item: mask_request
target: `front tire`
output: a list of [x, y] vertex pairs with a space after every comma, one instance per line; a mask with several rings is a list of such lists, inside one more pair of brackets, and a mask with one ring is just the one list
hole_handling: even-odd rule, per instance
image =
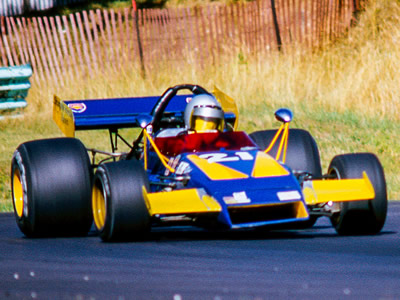
[[150, 229], [150, 217], [143, 195], [143, 188], [149, 191], [149, 184], [148, 179], [143, 167], [139, 161], [133, 160], [127, 160], [100, 165], [95, 174], [92, 194], [93, 198], [92, 202], [94, 218], [96, 227], [102, 240], [108, 242], [122, 240], [135, 240], [144, 238]]
[[387, 198], [386, 183], [383, 168], [377, 157], [371, 153], [359, 153], [355, 154], [345, 154], [334, 157], [328, 169], [328, 174], [332, 175], [339, 179], [354, 178], [362, 178], [362, 173], [365, 171], [373, 186], [375, 191], [375, 198], [371, 200], [346, 202], [340, 203], [340, 212], [331, 217], [332, 224], [340, 235], [371, 235], [379, 233], [384, 225], [387, 213]]
[[92, 224], [91, 199], [91, 170], [90, 161], [86, 149], [79, 140], [71, 138], [58, 138], [32, 141], [21, 144], [14, 153], [11, 165], [11, 184], [14, 212], [18, 226], [23, 233], [28, 237], [53, 236], [61, 236], [70, 235], [79, 236], [87, 234]]

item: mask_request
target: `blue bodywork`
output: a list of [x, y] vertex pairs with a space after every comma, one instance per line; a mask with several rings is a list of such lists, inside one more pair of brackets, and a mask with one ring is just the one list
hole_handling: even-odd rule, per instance
[[[304, 204], [304, 200], [299, 182], [287, 166], [282, 165], [289, 173], [283, 176], [276, 176], [260, 178], [255, 178], [250, 175], [254, 167], [255, 162], [255, 158], [260, 150], [256, 148], [248, 150], [240, 150], [240, 153], [253, 158], [244, 160], [240, 159], [233, 161], [220, 161], [219, 164], [249, 175], [248, 178], [217, 180], [210, 179], [201, 169], [191, 162], [188, 157], [194, 153], [185, 153], [178, 155], [174, 164], [178, 167], [182, 164], [187, 164], [181, 174], [173, 174], [168, 172], [162, 165], [157, 162], [159, 160], [157, 156], [154, 152], [150, 154], [151, 167], [148, 171], [150, 182], [154, 183], [151, 187], [151, 192], [160, 192], [164, 187], [157, 184], [162, 176], [164, 182], [174, 182], [175, 176], [187, 176], [189, 179], [185, 185], [177, 188], [188, 189], [193, 188], [204, 189], [205, 193], [213, 197], [221, 205], [222, 210], [217, 217], [218, 224], [222, 227], [229, 229], [255, 227], [305, 221], [309, 219], [309, 216], [300, 218], [292, 216], [292, 208], [291, 203], [295, 203], [300, 201]], [[208, 157], [214, 154], [225, 154], [229, 158], [237, 157], [238, 150], [230, 150], [220, 149], [220, 152], [199, 152], [194, 155]], [[285, 192], [294, 192], [295, 190], [300, 197], [294, 201], [283, 201], [278, 197], [278, 193]], [[235, 194], [241, 194], [247, 198], [243, 203], [226, 203], [225, 198], [231, 198]]]

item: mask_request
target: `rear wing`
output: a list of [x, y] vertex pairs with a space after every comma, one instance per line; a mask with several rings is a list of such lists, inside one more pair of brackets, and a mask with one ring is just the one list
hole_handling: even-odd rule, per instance
[[[145, 114], [150, 115], [160, 96], [155, 96], [121, 98], [96, 99], [80, 100], [62, 100], [55, 94], [53, 105], [53, 119], [64, 134], [68, 137], [74, 137], [77, 130], [107, 129], [111, 130], [115, 129], [140, 127], [138, 120], [138, 116]], [[237, 122], [237, 110], [234, 102], [231, 98], [215, 88], [215, 95], [222, 105], [225, 111], [225, 117], [226, 121], [236, 128]], [[181, 119], [186, 105], [194, 95], [190, 95], [175, 95], [165, 109], [164, 113]]]
[[[149, 114], [159, 98], [158, 96], [122, 98], [95, 99], [91, 100], [73, 100], [63, 101], [58, 97], [54, 95], [53, 112], [53, 119], [65, 135], [71, 137], [75, 136], [75, 131], [80, 130], [103, 129], [113, 129], [139, 127], [137, 121], [137, 117], [142, 114]], [[187, 102], [193, 95], [176, 95], [174, 100], [167, 105], [166, 113], [177, 114], [182, 114]]]

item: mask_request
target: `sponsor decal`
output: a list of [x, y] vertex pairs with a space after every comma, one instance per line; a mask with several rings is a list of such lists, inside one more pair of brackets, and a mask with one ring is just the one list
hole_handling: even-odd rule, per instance
[[280, 201], [298, 200], [302, 199], [301, 198], [301, 196], [299, 192], [297, 191], [287, 191], [283, 192], [278, 192], [277, 195]]
[[251, 199], [247, 197], [247, 195], [245, 191], [241, 191], [243, 192], [236, 192], [231, 196], [227, 196], [223, 197], [223, 201], [227, 204], [240, 204], [251, 203]]
[[86, 111], [86, 107], [87, 108], [85, 104], [83, 103], [72, 103], [68, 104], [68, 107], [75, 113], [84, 113], [82, 112]]

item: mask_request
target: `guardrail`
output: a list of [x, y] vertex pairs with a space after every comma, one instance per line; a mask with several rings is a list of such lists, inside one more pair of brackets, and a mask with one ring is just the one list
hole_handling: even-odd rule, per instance
[[27, 103], [25, 99], [28, 95], [28, 91], [31, 85], [29, 79], [32, 75], [32, 69], [30, 63], [25, 65], [16, 66], [8, 67], [0, 67], [0, 112], [11, 111], [19, 108], [23, 108], [27, 106]]
[[33, 11], [42, 11], [50, 9], [56, 7], [69, 5], [77, 3], [87, 2], [87, 0], [28, 0], [30, 1], [24, 0], [0, 0], [0, 16], [16, 16], [26, 14]]

